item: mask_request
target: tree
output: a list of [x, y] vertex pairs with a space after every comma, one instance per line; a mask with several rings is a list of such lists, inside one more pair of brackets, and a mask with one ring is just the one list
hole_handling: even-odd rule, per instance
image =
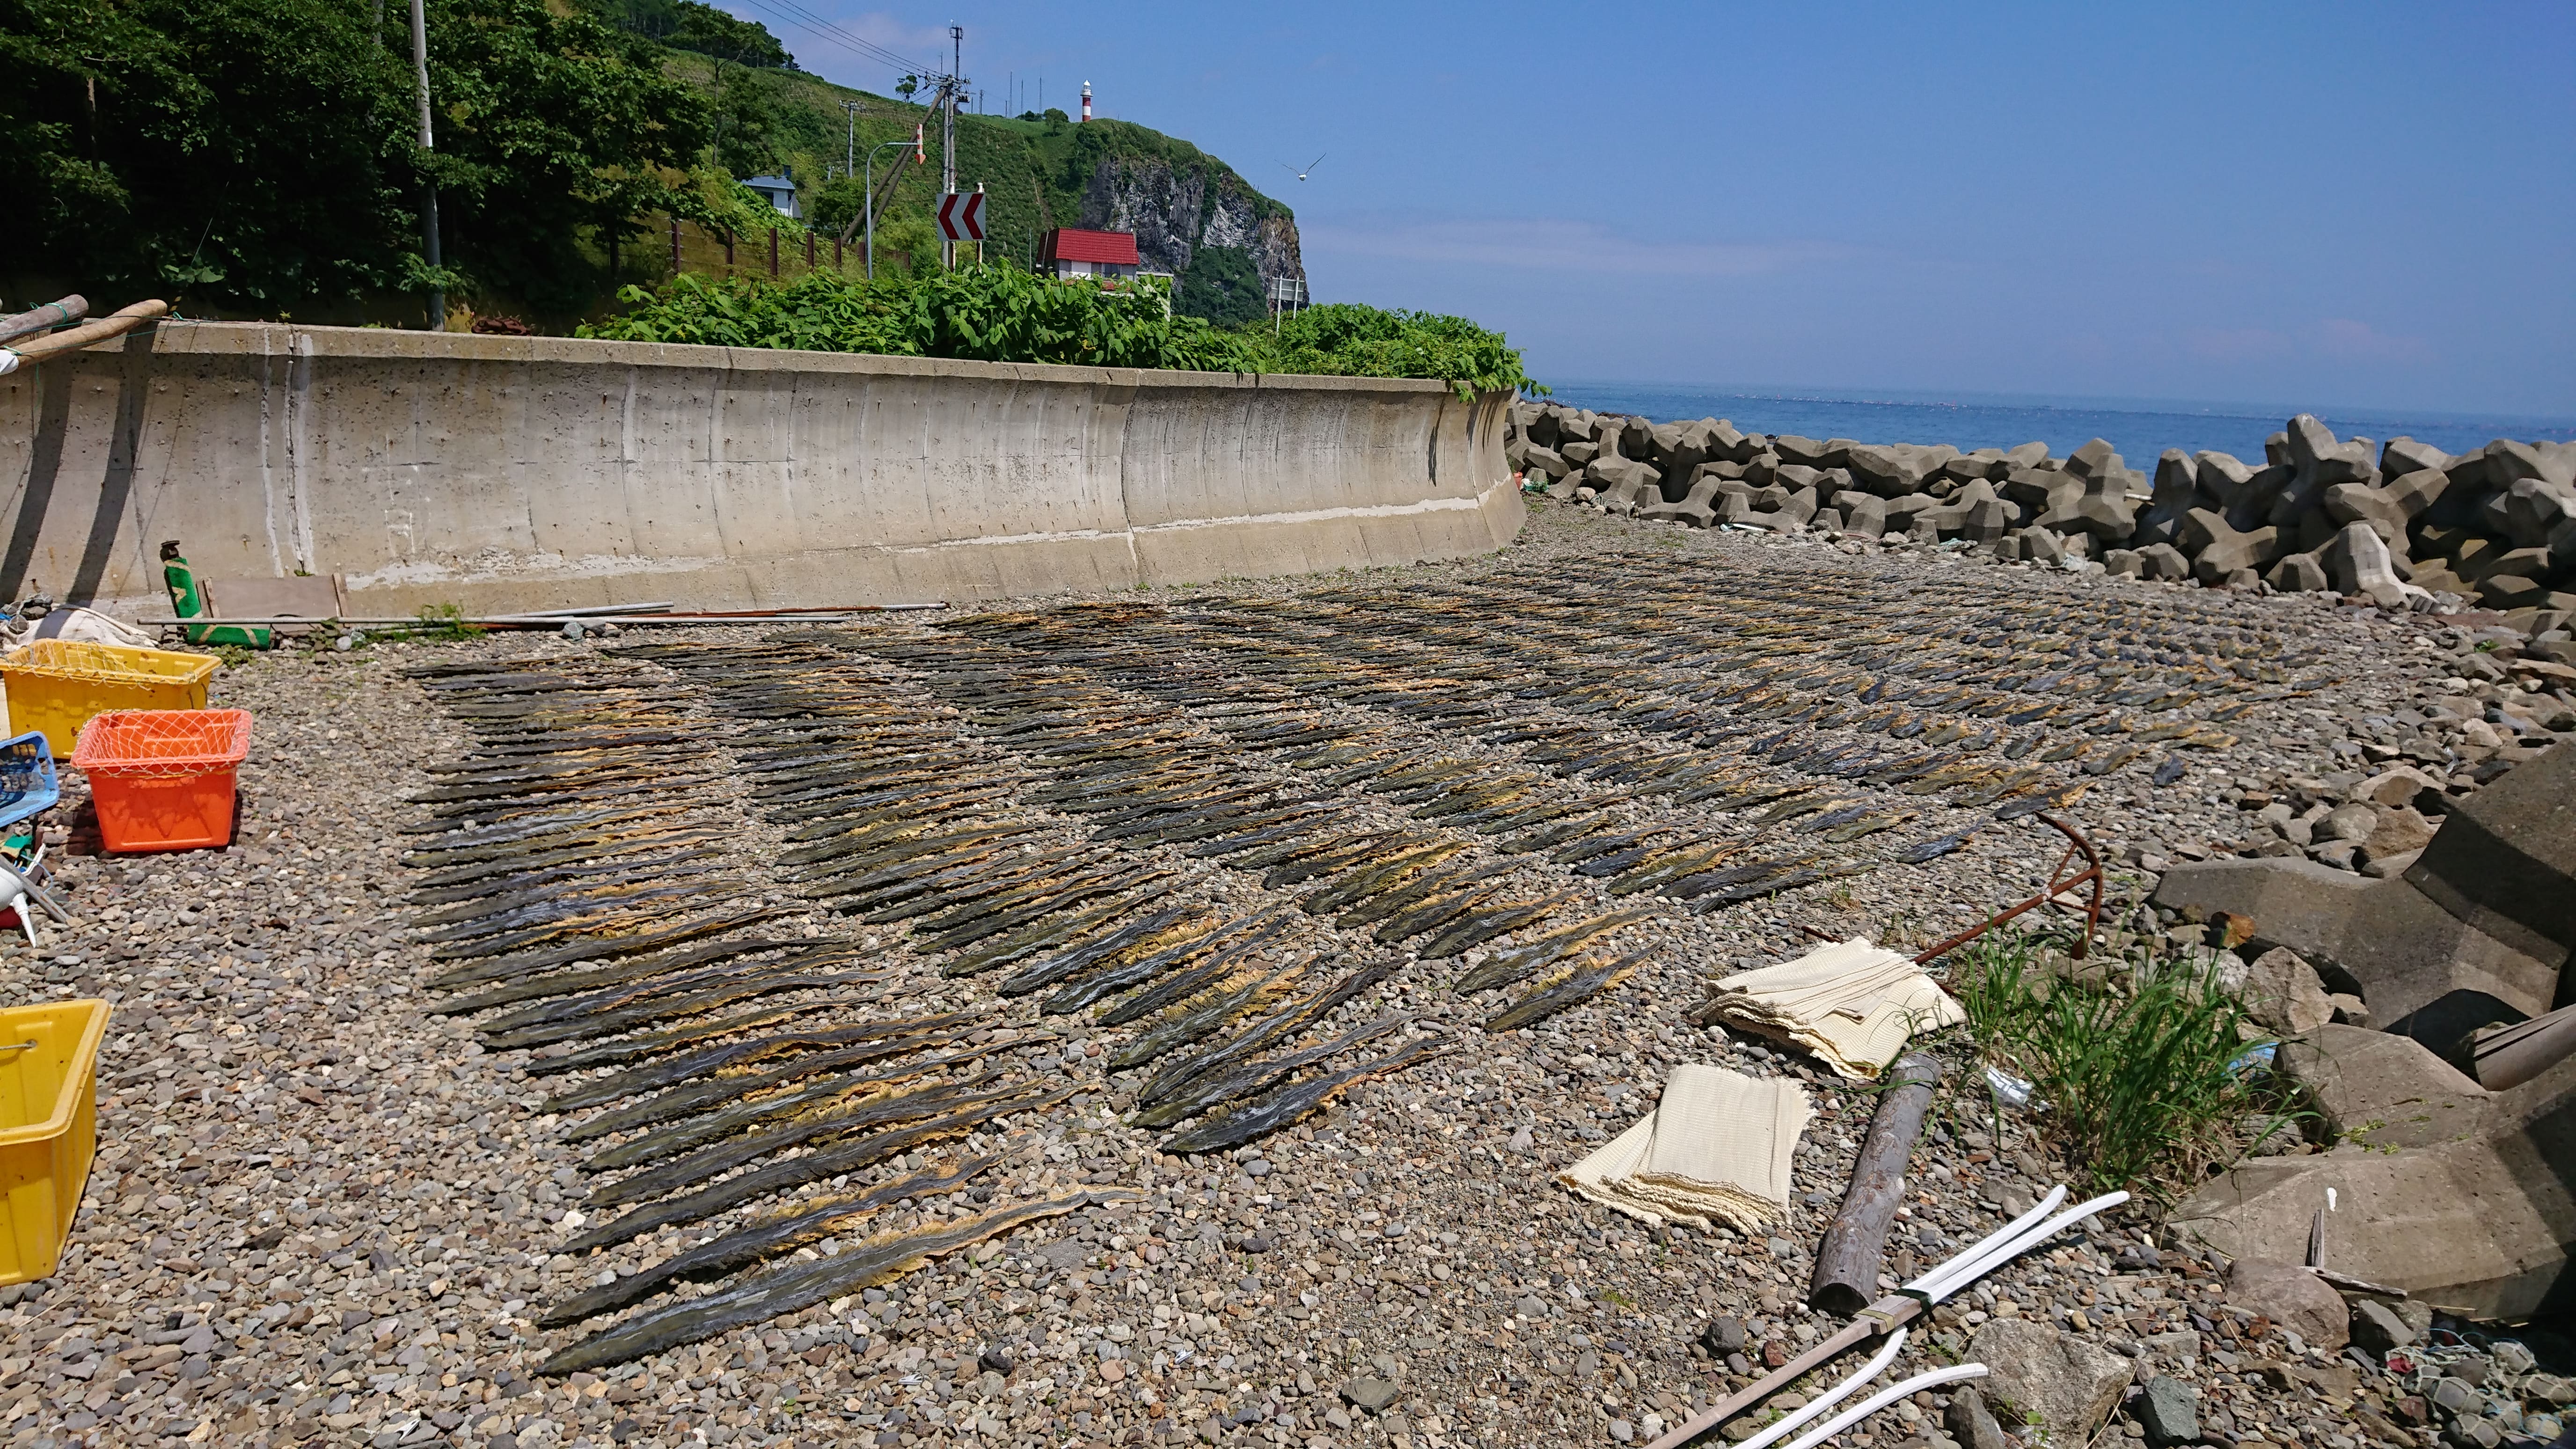
[[615, 26], [675, 49], [691, 51], [754, 68], [795, 69], [795, 62], [777, 38], [760, 22], [743, 20], [698, 0], [604, 0], [594, 12]]
[[0, 192], [16, 199], [12, 244], [20, 265], [65, 276], [107, 295], [169, 294], [260, 311], [342, 298], [396, 281], [402, 255], [418, 245], [408, 200], [416, 186], [406, 68], [368, 33], [361, 7], [315, 0], [0, 0], [0, 64], [12, 77], [10, 102], [0, 106]]
[[0, 62], [13, 74], [12, 104], [0, 107], [0, 194], [23, 199], [13, 260], [108, 295], [180, 293], [202, 307], [273, 316], [403, 287], [420, 254], [419, 197], [426, 175], [439, 181], [445, 260], [477, 287], [546, 307], [575, 307], [597, 293], [609, 238], [650, 211], [702, 217], [707, 204], [678, 174], [697, 161], [713, 135], [709, 106], [662, 71], [662, 51], [589, 15], [554, 15], [541, 0], [432, 0], [428, 8], [436, 153], [418, 151], [415, 89], [402, 25], [372, 34], [372, 7], [343, 0], [0, 0]]

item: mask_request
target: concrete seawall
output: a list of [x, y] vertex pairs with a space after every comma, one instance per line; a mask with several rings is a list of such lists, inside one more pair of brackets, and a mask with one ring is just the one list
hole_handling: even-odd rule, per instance
[[158, 608], [158, 543], [175, 538], [206, 577], [343, 574], [353, 614], [392, 615], [451, 601], [473, 612], [674, 600], [703, 609], [919, 602], [1298, 573], [1469, 556], [1507, 545], [1524, 515], [1502, 453], [1508, 396], [1465, 401], [1431, 381], [1165, 372], [265, 324], [169, 323], [0, 380], [0, 485], [7, 489], [0, 592]]

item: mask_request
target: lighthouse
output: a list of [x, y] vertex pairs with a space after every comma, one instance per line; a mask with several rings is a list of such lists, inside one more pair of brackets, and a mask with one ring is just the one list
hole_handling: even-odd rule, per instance
[[1092, 94], [1090, 85], [1087, 80], [1082, 84], [1081, 99], [1081, 120], [1086, 123], [1092, 119]]

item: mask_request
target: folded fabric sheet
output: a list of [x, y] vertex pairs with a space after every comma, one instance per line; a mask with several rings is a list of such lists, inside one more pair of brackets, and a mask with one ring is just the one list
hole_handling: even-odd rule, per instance
[[1760, 1079], [1703, 1063], [1676, 1066], [1656, 1109], [1557, 1178], [1582, 1196], [1654, 1224], [1676, 1221], [1705, 1228], [1718, 1221], [1747, 1233], [1764, 1230], [1787, 1215], [1794, 1151], [1812, 1112], [1804, 1089], [1786, 1079]]
[[1794, 960], [1717, 980], [1699, 1017], [1785, 1041], [1808, 1050], [1848, 1078], [1873, 1079], [1904, 1050], [1913, 1035], [1965, 1022], [1962, 1007], [1909, 958], [1878, 948], [1863, 936], [1820, 948]]

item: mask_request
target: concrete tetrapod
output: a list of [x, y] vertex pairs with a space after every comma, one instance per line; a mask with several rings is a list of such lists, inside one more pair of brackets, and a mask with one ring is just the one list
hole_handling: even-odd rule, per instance
[[2233, 1257], [2261, 1262], [2301, 1263], [2316, 1215], [2326, 1208], [2324, 1266], [2345, 1274], [2401, 1288], [2439, 1311], [2515, 1322], [2576, 1305], [2576, 1277], [2566, 1271], [2576, 1234], [2576, 1058], [2570, 1057], [2524, 1085], [2485, 1098], [2485, 1129], [2468, 1139], [2391, 1151], [2351, 1143], [2319, 1156], [2255, 1159], [2206, 1186], [2175, 1209], [2174, 1226]]

